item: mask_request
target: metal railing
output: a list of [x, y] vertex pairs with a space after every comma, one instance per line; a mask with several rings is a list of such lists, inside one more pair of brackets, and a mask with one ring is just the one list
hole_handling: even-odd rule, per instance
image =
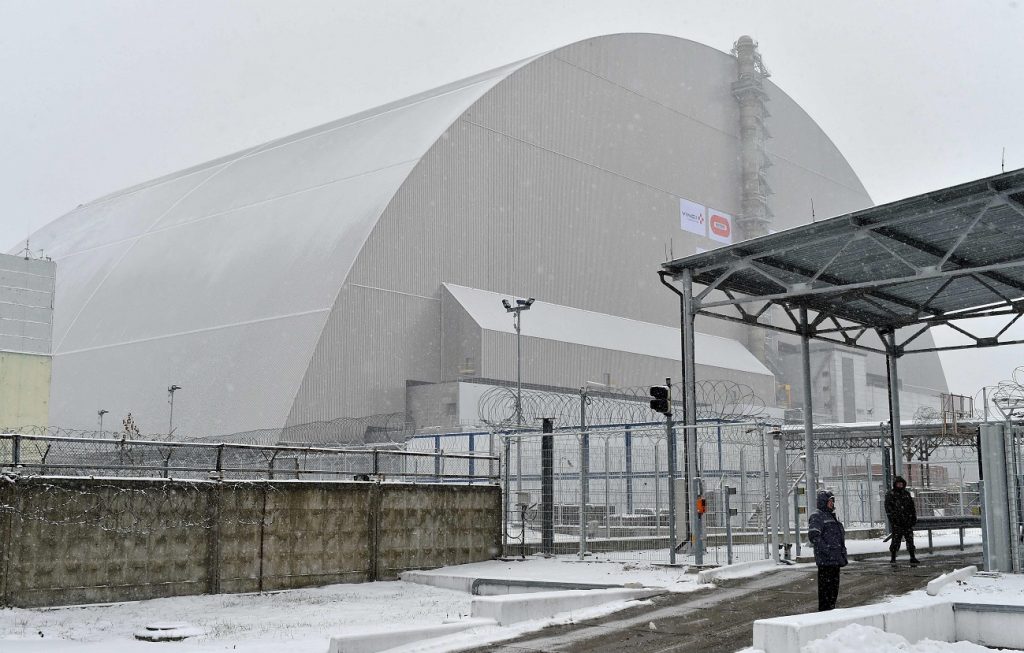
[[407, 482], [485, 483], [498, 481], [498, 457], [484, 453], [455, 453], [439, 451], [411, 451], [395, 447], [337, 448], [291, 446], [265, 446], [225, 443], [174, 442], [103, 438], [81, 438], [0, 433], [0, 468], [34, 475], [179, 478], [186, 479], [258, 480], [399, 480]]

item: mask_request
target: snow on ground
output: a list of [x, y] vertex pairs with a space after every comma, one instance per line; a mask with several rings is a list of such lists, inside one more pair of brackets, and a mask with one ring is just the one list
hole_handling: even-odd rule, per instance
[[803, 647], [801, 653], [863, 653], [868, 650], [874, 653], [991, 653], [993, 649], [968, 642], [949, 643], [925, 639], [913, 644], [903, 637], [896, 634], [886, 633], [877, 628], [852, 624], [838, 630], [825, 639], [816, 640]]
[[[911, 645], [904, 637], [872, 627], [852, 624], [835, 631], [826, 638], [813, 641], [803, 647], [801, 653], [910, 653], [988, 653], [994, 650], [1010, 650], [1006, 649], [992, 649], [968, 642], [949, 643], [930, 640], [923, 640]], [[884, 603], [901, 608], [926, 605], [946, 601], [1014, 605], [1024, 605], [1024, 575], [982, 573], [961, 581], [946, 585], [936, 597], [931, 597], [923, 590], [914, 591], [901, 596], [894, 597]], [[737, 653], [763, 653], [760, 649], [747, 648]]]
[[[465, 593], [402, 582], [378, 582], [340, 585], [262, 594], [189, 596], [105, 605], [34, 610], [22, 609], [0, 609], [0, 650], [4, 653], [152, 653], [172, 649], [177, 653], [192, 653], [227, 650], [249, 653], [300, 651], [326, 653], [330, 637], [349, 627], [395, 624], [435, 624], [469, 614], [471, 597]], [[177, 643], [156, 644], [134, 640], [133, 633], [151, 623], [187, 621], [205, 630], [207, 635]]]
[[[881, 538], [873, 538], [864, 540], [852, 539], [847, 538], [846, 543], [849, 554], [888, 553], [889, 542], [883, 542]], [[933, 532], [933, 547], [959, 547], [959, 535], [956, 529], [947, 530], [937, 530]], [[965, 529], [964, 547], [977, 546], [982, 546], [981, 529]], [[918, 556], [928, 555], [928, 537], [926, 532], [916, 532], [914, 537]], [[804, 543], [802, 553], [813, 556], [813, 550]], [[905, 546], [901, 545], [900, 556], [907, 556]]]
[[[136, 653], [172, 650], [178, 653], [202, 653], [227, 650], [249, 653], [288, 651], [326, 652], [330, 636], [369, 626], [433, 624], [470, 615], [471, 596], [461, 592], [401, 582], [338, 585], [266, 594], [191, 596], [104, 605], [31, 610], [0, 609], [0, 650], [4, 653]], [[657, 562], [668, 558], [667, 552], [642, 552], [643, 561], [623, 561], [624, 552], [591, 555], [581, 562], [576, 556], [530, 557], [525, 560], [495, 560], [437, 570], [454, 575], [492, 578], [614, 584], [638, 583], [679, 593], [699, 589], [696, 576], [683, 566], [669, 567]], [[425, 652], [453, 650], [509, 638], [550, 625], [598, 617], [638, 603], [621, 602], [508, 627], [485, 627], [447, 638], [444, 648], [416, 645], [402, 650]], [[975, 577], [966, 585], [953, 587], [972, 595], [963, 600], [1012, 602], [1007, 593], [1021, 595], [1017, 600], [1024, 603], [1024, 582], [1014, 585], [1017, 578], [1005, 576], [999, 579]], [[176, 643], [156, 644], [134, 640], [133, 633], [147, 625], [162, 622], [188, 622], [206, 630], [204, 636]], [[878, 539], [847, 541], [851, 553], [886, 553], [888, 544]], [[738, 566], [721, 577], [756, 575], [774, 566], [770, 560]], [[959, 542], [956, 530], [935, 537], [935, 544], [954, 545]], [[705, 560], [713, 561], [719, 552], [710, 552]], [[976, 544], [979, 538], [969, 536], [968, 543]], [[919, 555], [928, 555], [920, 544]]]

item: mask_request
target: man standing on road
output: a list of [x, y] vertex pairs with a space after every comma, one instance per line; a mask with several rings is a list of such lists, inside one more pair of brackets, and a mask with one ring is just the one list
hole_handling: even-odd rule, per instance
[[917, 520], [915, 503], [912, 496], [906, 488], [906, 480], [901, 476], [896, 476], [891, 490], [887, 492], [885, 499], [885, 510], [892, 530], [890, 548], [891, 557], [890, 562], [895, 565], [902, 538], [906, 540], [906, 548], [910, 557], [910, 564], [915, 566], [919, 562], [915, 555], [915, 547], [913, 535], [913, 527]]
[[814, 550], [815, 561], [818, 569], [818, 589], [819, 611], [834, 610], [837, 601], [840, 575], [840, 568], [847, 565], [847, 552], [845, 544], [845, 531], [842, 524], [835, 515], [834, 497], [832, 492], [823, 490], [817, 493], [817, 511], [808, 519], [808, 538]]

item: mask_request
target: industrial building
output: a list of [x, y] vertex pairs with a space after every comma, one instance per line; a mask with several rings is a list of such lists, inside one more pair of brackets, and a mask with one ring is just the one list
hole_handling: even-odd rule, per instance
[[51, 337], [55, 276], [55, 265], [52, 261], [26, 256], [0, 255], [0, 425], [11, 427], [28, 425], [45, 426], [49, 424], [49, 406], [51, 375]]
[[[483, 387], [521, 382], [526, 386], [571, 389], [593, 380], [612, 387], [643, 386], [679, 376], [679, 315], [656, 271], [667, 260], [810, 222], [813, 210], [822, 218], [872, 206], [871, 198], [834, 144], [796, 102], [770, 81], [753, 40], [743, 36], [731, 54], [663, 34], [618, 34], [589, 39], [124, 190], [79, 207], [30, 236], [57, 263], [51, 424], [93, 428], [99, 408], [119, 418], [130, 412], [143, 433], [168, 432], [168, 388], [176, 385], [173, 431], [182, 436], [222, 435], [262, 429], [294, 442], [299, 425], [357, 418], [369, 429], [467, 427], [480, 421], [476, 403]], [[797, 344], [758, 329], [698, 321], [697, 378], [731, 380], [751, 387], [780, 416], [800, 402]], [[886, 413], [884, 358], [815, 343], [813, 366], [815, 419], [822, 421], [884, 421]], [[937, 355], [928, 355], [901, 369], [904, 416], [936, 402], [946, 386]], [[536, 298], [521, 318], [521, 368], [517, 366], [517, 333], [501, 299]]]

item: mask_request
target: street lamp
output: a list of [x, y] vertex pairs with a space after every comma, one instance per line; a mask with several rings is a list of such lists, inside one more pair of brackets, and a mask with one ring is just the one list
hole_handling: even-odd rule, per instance
[[529, 310], [534, 302], [534, 298], [527, 299], [516, 299], [514, 305], [507, 299], [502, 299], [502, 304], [506, 311], [513, 314], [514, 326], [517, 337], [517, 383], [516, 406], [516, 418], [518, 427], [522, 427], [523, 422], [522, 415], [521, 386], [521, 315], [523, 311]]
[[174, 395], [175, 391], [182, 389], [182, 387], [173, 383], [172, 385], [168, 387], [170, 409], [169, 414], [169, 421], [168, 438], [173, 434], [173, 417]]
[[101, 409], [97, 412], [99, 420], [99, 429], [101, 436], [103, 432], [103, 416], [109, 412], [109, 411], [105, 409]]

